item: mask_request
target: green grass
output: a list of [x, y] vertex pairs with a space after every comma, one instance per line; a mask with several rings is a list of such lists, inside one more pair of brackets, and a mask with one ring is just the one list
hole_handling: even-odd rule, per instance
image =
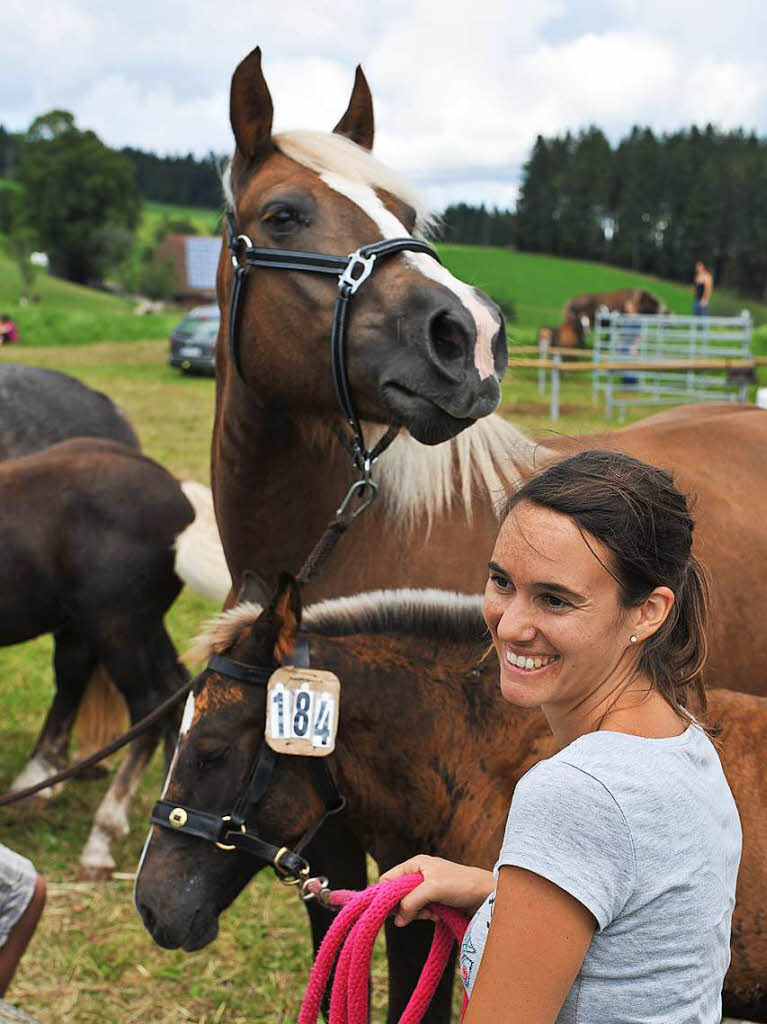
[[204, 208], [200, 207], [171, 204], [151, 201], [145, 201], [142, 208], [142, 219], [138, 234], [139, 241], [144, 244], [154, 244], [156, 230], [164, 219], [176, 220], [181, 219], [189, 221], [195, 225], [198, 234], [206, 236], [219, 236], [221, 229], [221, 220], [223, 209]]

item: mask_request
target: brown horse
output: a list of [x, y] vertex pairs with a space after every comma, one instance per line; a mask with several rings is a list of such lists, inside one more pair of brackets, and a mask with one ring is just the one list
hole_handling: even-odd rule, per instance
[[[390, 424], [400, 428], [399, 436], [375, 467], [382, 498], [350, 530], [308, 594], [313, 599], [375, 587], [432, 586], [479, 591], [498, 528], [494, 507], [529, 472], [556, 455], [489, 411], [497, 397], [504, 360], [500, 314], [469, 288], [438, 273], [430, 257], [403, 253], [363, 284], [349, 316], [348, 367], [352, 390], [371, 442]], [[219, 529], [236, 594], [244, 572], [254, 565], [273, 584], [282, 568], [298, 570], [356, 476], [339, 435], [345, 429], [332, 386], [328, 340], [336, 290], [329, 278], [298, 271], [260, 269], [252, 275], [238, 321], [243, 378], [236, 372], [227, 343], [233, 274], [231, 254], [223, 244], [217, 284], [222, 321], [217, 354], [217, 398], [212, 453], [213, 490]], [[261, 247], [347, 254], [367, 242], [420, 230], [429, 220], [411, 188], [370, 155], [374, 132], [371, 93], [359, 68], [348, 107], [333, 133], [300, 132], [272, 135], [272, 102], [256, 49], [238, 66], [232, 81], [230, 116], [237, 146], [228, 176], [227, 203], [239, 230]], [[599, 440], [676, 472], [680, 485], [699, 493], [697, 551], [712, 569], [715, 611], [709, 679], [739, 689], [757, 691], [767, 686], [767, 644], [757, 603], [741, 601], [742, 593], [762, 593], [761, 567], [767, 560], [767, 535], [751, 510], [767, 479], [767, 417], [730, 406], [719, 416], [708, 406], [663, 414]], [[340, 886], [358, 887], [365, 880], [363, 853], [337, 822], [318, 836], [313, 860]], [[414, 953], [410, 948], [390, 962], [391, 973], [408, 977]], [[325, 926], [313, 916], [315, 942]], [[751, 644], [732, 644], [732, 637], [746, 634]], [[397, 943], [415, 945], [414, 938], [397, 935]]]
[[588, 323], [593, 326], [596, 313], [602, 306], [612, 311], [623, 311], [627, 302], [631, 302], [637, 314], [664, 314], [670, 312], [662, 300], [647, 290], [626, 288], [612, 291], [596, 293], [583, 293], [568, 300], [563, 309], [562, 318], [563, 322], [584, 316], [588, 319]]
[[[480, 598], [435, 591], [410, 591], [367, 594], [324, 602], [307, 609], [303, 618], [313, 666], [331, 670], [341, 679], [340, 722], [335, 751], [327, 758], [339, 791], [346, 797], [351, 831], [382, 867], [421, 851], [491, 868], [498, 853], [514, 785], [535, 762], [554, 753], [554, 740], [541, 713], [510, 707], [500, 696], [495, 658], [480, 660], [487, 646]], [[761, 755], [767, 741], [767, 700], [719, 689], [710, 693], [710, 719], [722, 726], [722, 760], [739, 809], [743, 830], [743, 852], [732, 932], [732, 960], [724, 986], [724, 1012], [767, 1022], [767, 941], [763, 907], [767, 894], [767, 791]], [[164, 796], [169, 802], [222, 815], [229, 812], [243, 788], [264, 734], [264, 689], [240, 683], [213, 668], [198, 678]], [[262, 863], [242, 853], [223, 853], [203, 840], [155, 827], [137, 877], [136, 900], [146, 926], [160, 945], [198, 949], [216, 936], [219, 916]], [[288, 580], [263, 614], [257, 604], [243, 603], [213, 622], [196, 646], [199, 658], [226, 651], [238, 663], [270, 667], [293, 646], [301, 609], [297, 593]], [[264, 799], [247, 816], [248, 829], [276, 845], [292, 846], [323, 813], [325, 799], [315, 783], [311, 758], [280, 755]]]
[[[182, 487], [168, 471], [130, 447], [95, 438], [80, 438], [53, 445], [42, 452], [0, 463], [0, 647], [16, 644], [46, 633], [54, 633], [55, 696], [31, 759], [13, 785], [20, 790], [54, 774], [66, 763], [71, 730], [95, 666], [103, 665], [126, 703], [132, 722], [139, 720], [188, 679], [163, 624], [163, 617], [186, 580], [199, 579], [200, 556], [217, 547], [217, 536], [206, 521], [201, 485]], [[91, 874], [104, 874], [114, 867], [109, 843], [127, 831], [127, 808], [159, 739], [174, 739], [178, 723], [171, 714], [131, 746], [97, 812], [80, 864]], [[116, 693], [109, 687], [105, 712], [114, 715]], [[50, 799], [50, 788], [37, 798]]]

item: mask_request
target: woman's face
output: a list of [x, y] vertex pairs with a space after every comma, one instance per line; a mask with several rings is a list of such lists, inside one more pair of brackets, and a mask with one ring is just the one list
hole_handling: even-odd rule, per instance
[[574, 522], [565, 516], [523, 501], [505, 518], [494, 548], [484, 598], [484, 614], [499, 659], [501, 691], [508, 702], [525, 707], [559, 705], [563, 711], [580, 706], [601, 690], [613, 686], [636, 661], [636, 652], [629, 649], [635, 610], [622, 608], [618, 584], [600, 562], [611, 565], [609, 552], [596, 539], [587, 534], [588, 544]]

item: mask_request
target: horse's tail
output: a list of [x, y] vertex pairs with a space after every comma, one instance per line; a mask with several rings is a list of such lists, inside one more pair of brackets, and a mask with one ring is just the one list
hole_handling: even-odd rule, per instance
[[211, 492], [209, 488], [195, 481], [185, 481], [181, 485], [185, 495], [193, 506], [195, 517], [192, 523], [175, 539], [175, 571], [181, 580], [202, 595], [221, 602], [226, 598], [231, 587], [231, 578], [224, 555], [216, 523]]
[[78, 757], [83, 758], [111, 742], [119, 736], [127, 729], [129, 722], [128, 709], [124, 699], [103, 667], [98, 665], [89, 679], [78, 713], [74, 729], [74, 734], [78, 749]]

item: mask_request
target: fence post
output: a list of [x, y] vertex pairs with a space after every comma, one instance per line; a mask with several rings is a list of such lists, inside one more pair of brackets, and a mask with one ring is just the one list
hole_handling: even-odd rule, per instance
[[553, 364], [551, 374], [552, 385], [551, 390], [550, 417], [552, 421], [557, 421], [559, 417], [560, 374], [560, 367], [562, 359], [561, 353], [555, 352], [552, 359]]
[[[548, 338], [542, 337], [539, 340], [539, 351], [538, 355], [540, 360], [544, 360], [548, 357], [548, 353], [550, 342]], [[545, 387], [546, 371], [544, 367], [539, 367], [538, 372], [538, 394], [545, 394]]]

